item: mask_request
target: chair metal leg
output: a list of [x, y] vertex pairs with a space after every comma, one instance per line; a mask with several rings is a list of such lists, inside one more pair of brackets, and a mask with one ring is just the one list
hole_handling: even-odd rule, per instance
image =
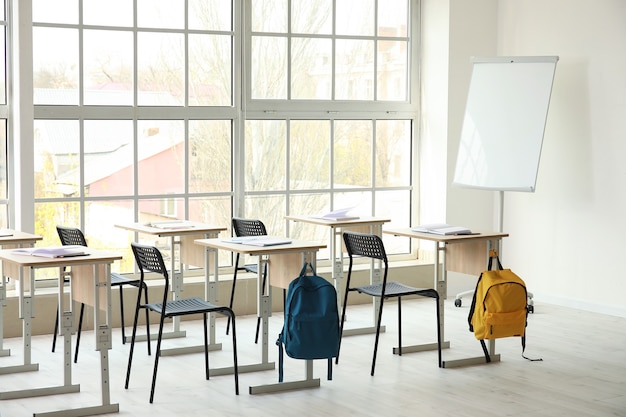
[[[150, 357], [151, 353], [151, 344], [150, 335], [149, 328], [150, 330], [149, 315], [149, 311], [146, 307], [145, 309], [146, 319], [146, 332], [147, 338], [148, 354]], [[147, 284], [144, 282], [142, 286], [140, 288], [138, 296], [138, 303], [141, 295], [141, 289], [143, 288], [145, 304], [149, 304], [148, 297], [148, 291]]]
[[122, 338], [122, 344], [125, 344], [125, 338], [126, 340], [125, 331], [124, 309], [123, 290], [123, 285], [119, 286], [120, 309], [120, 322]]
[[442, 340], [440, 322], [440, 307], [439, 296], [437, 292], [437, 296], [435, 298], [436, 305], [437, 329], [438, 355], [438, 368], [442, 368], [443, 364], [442, 363]]
[[207, 313], [203, 313], [203, 324], [204, 340], [204, 344], [205, 366], [205, 380], [209, 380], [210, 377], [209, 372], [209, 357], [208, 340], [207, 317]]
[[81, 305], [79, 317], [79, 321], [77, 331], [77, 338], [74, 357], [74, 363], [77, 363], [79, 348], [82, 329], [82, 325], [84, 313], [84, 307], [85, 307], [84, 303], [81, 303]]
[[233, 355], [234, 371], [235, 385], [236, 395], [239, 395], [239, 385], [238, 364], [237, 345], [236, 338], [235, 319], [235, 315], [231, 309], [228, 313], [229, 317], [231, 317], [232, 327], [232, 333]]
[[[137, 298], [135, 312], [134, 316], [132, 333], [131, 338], [131, 342], [127, 367], [127, 371], [125, 383], [125, 389], [128, 389], [130, 376], [136, 336], [138, 320], [139, 313], [141, 302], [141, 294], [143, 286], [140, 286], [139, 291]], [[148, 350], [150, 355], [150, 349], [149, 332], [148, 335]], [[147, 291], [146, 293], [146, 305], [147, 303]], [[147, 314], [148, 314], [147, 309], [145, 309]]]
[[397, 297], [398, 303], [398, 355], [401, 356], [402, 354], [402, 324], [401, 303], [401, 297]]
[[345, 319], [346, 309], [348, 297], [349, 289], [348, 285], [346, 285], [346, 288], [344, 292], [344, 298], [342, 306], [342, 314], [340, 322], [340, 335], [338, 348], [337, 355], [335, 359], [335, 364], [338, 364], [339, 356], [343, 334], [344, 325]]
[[54, 353], [55, 351], [57, 336], [59, 324], [59, 309], [57, 305], [57, 309], [55, 323], [53, 335], [53, 340], [52, 347], [51, 351]]
[[[259, 343], [258, 342], [260, 328], [261, 322], [261, 317], [257, 317], [256, 329], [255, 336], [255, 344]], [[264, 290], [266, 286], [267, 274], [267, 269], [266, 267], [267, 263], [264, 263], [263, 272], [262, 287]]]
[[383, 308], [384, 298], [381, 297], [377, 323], [375, 342], [371, 371], [371, 376], [374, 376], [376, 359], [377, 355], [377, 351], [380, 333], [380, 327], [381, 325]]
[[[233, 282], [232, 285], [230, 297], [229, 307], [232, 311], [233, 307], [234, 299], [236, 283], [238, 268], [238, 267], [240, 256], [239, 252], [238, 254], [237, 252], [234, 268]], [[230, 315], [227, 320], [226, 333], [226, 335], [228, 335], [231, 321]]]
[[156, 381], [158, 366], [161, 350], [161, 344], [163, 331], [164, 321], [164, 316], [162, 313], [160, 321], [157, 344], [155, 355], [155, 360], [154, 365], [152, 382], [151, 389], [150, 398], [149, 403], [153, 403]]

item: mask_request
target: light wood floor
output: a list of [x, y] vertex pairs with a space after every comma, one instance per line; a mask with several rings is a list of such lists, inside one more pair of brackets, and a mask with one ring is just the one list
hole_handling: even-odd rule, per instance
[[[559, 416], [626, 416], [626, 319], [535, 303], [535, 313], [529, 317], [527, 356], [544, 358], [542, 362], [529, 362], [522, 358], [519, 338], [504, 339], [497, 341], [497, 350], [503, 355], [500, 363], [452, 369], [439, 369], [436, 364], [436, 352], [411, 353], [399, 357], [390, 353], [397, 340], [396, 305], [390, 302], [386, 306], [383, 319], [388, 328], [381, 338], [375, 377], [369, 375], [374, 335], [344, 337], [339, 365], [335, 366], [333, 381], [325, 380], [325, 361], [315, 361], [315, 375], [321, 378], [321, 388], [261, 395], [248, 395], [248, 386], [277, 382], [277, 370], [240, 374], [241, 395], [235, 397], [233, 376], [212, 377], [209, 381], [204, 380], [202, 353], [161, 358], [154, 404], [148, 403], [153, 357], [147, 357], [145, 343], [138, 343], [129, 390], [123, 387], [129, 345], [121, 345], [119, 329], [114, 331], [114, 347], [111, 353], [111, 397], [120, 407], [119, 416], [190, 416], [194, 415], [237, 416], [447, 416], [451, 417], [478, 416], [548, 417]], [[93, 332], [84, 333], [79, 363], [73, 368], [73, 382], [81, 384], [81, 393], [25, 399], [0, 401], [0, 416], [5, 417], [31, 416], [33, 412], [50, 411], [70, 407], [96, 405], [99, 401], [99, 365], [93, 350]], [[50, 336], [38, 336], [33, 339], [33, 360], [40, 363], [40, 371], [0, 376], [0, 391], [62, 383], [61, 352], [50, 354]], [[455, 308], [450, 298], [446, 303], [446, 340], [450, 340], [451, 348], [444, 350], [444, 360], [481, 355], [480, 345], [467, 330], [468, 307]], [[434, 308], [431, 299], [403, 302], [404, 344], [435, 341]], [[255, 317], [238, 317], [237, 327], [240, 364], [253, 363], [260, 357], [260, 350], [253, 342]], [[223, 342], [223, 350], [211, 353], [211, 366], [230, 366], [232, 357], [230, 339], [223, 334], [225, 320], [218, 321], [218, 341]], [[168, 346], [201, 342], [201, 322], [183, 322], [188, 338], [165, 341]], [[9, 339], [4, 343], [14, 354], [8, 358], [0, 358], [0, 367], [21, 361], [21, 339]], [[287, 359], [285, 365], [285, 380], [299, 379], [304, 374], [304, 362]], [[371, 307], [357, 306], [350, 309], [349, 324], [355, 326], [370, 319]], [[282, 323], [281, 314], [271, 318], [270, 359], [277, 358], [277, 348], [273, 343]], [[417, 327], [413, 323], [414, 319], [422, 322]]]

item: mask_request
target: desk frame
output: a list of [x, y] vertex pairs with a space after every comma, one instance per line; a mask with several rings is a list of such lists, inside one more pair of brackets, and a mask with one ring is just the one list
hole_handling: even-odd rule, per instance
[[[311, 242], [301, 241], [294, 241], [289, 244], [263, 247], [226, 242], [220, 239], [203, 239], [194, 241], [199, 245], [206, 247], [207, 271], [210, 256], [213, 256], [213, 280], [207, 287], [207, 299], [212, 302], [216, 302], [216, 291], [218, 279], [218, 250], [225, 250], [241, 254], [241, 255], [258, 256], [257, 289], [257, 316], [261, 318], [262, 328], [261, 347], [261, 362], [256, 364], [239, 366], [239, 373], [269, 370], [275, 369], [275, 362], [269, 362], [269, 320], [272, 308], [270, 287], [272, 283], [272, 267], [268, 268], [268, 279], [264, 288], [263, 285], [262, 273], [265, 263], [275, 260], [281, 261], [282, 255], [301, 256], [297, 271], [294, 268], [291, 277], [297, 277], [305, 261], [315, 265], [317, 251], [327, 246]], [[250, 395], [306, 388], [315, 388], [320, 386], [320, 378], [313, 378], [313, 361], [307, 360], [305, 366], [305, 376], [304, 380], [282, 382], [248, 387]], [[210, 376], [232, 374], [233, 367], [210, 369]], [[213, 343], [215, 334], [214, 317], [211, 318], [211, 340]], [[280, 282], [279, 286], [284, 288], [285, 282]]]
[[[427, 233], [415, 232], [410, 229], [399, 229], [385, 230], [384, 233], [421, 240], [431, 241], [435, 243], [434, 276], [434, 285], [440, 296], [440, 327], [442, 343], [442, 348], [450, 348], [450, 341], [445, 341], [444, 330], [444, 301], [447, 297], [447, 271], [476, 274], [476, 262], [472, 262], [467, 258], [477, 256], [474, 250], [470, 253], [462, 253], [470, 244], [485, 243], [484, 257], [481, 261], [475, 259], [481, 267], [480, 271], [485, 270], [489, 257], [489, 250], [494, 249], [499, 250], [499, 245], [502, 238], [510, 235], [506, 233], [494, 232], [481, 232], [470, 235], [457, 235], [445, 236]], [[486, 363], [485, 355], [474, 357], [441, 362], [443, 368], [451, 368]], [[434, 349], [432, 344], [403, 347], [402, 353], [414, 352]], [[447, 259], [452, 245], [459, 251], [455, 254], [459, 258], [457, 263], [449, 269]], [[500, 362], [500, 355], [495, 353], [495, 340], [489, 340], [488, 347], [492, 362]], [[397, 353], [395, 348], [393, 353]], [[470, 263], [474, 265], [465, 265]]]
[[[18, 267], [20, 284], [19, 295], [20, 317], [23, 321], [24, 331], [24, 362], [30, 362], [31, 340], [30, 328], [33, 315], [33, 307], [35, 296], [35, 289], [34, 269], [43, 268], [58, 268], [59, 335], [64, 337], [64, 350], [63, 385], [11, 391], [0, 393], [0, 400], [24, 398], [80, 392], [80, 385], [72, 383], [71, 339], [74, 316], [72, 301], [75, 295], [80, 295], [80, 301], [94, 305], [94, 331], [96, 351], [100, 352], [101, 405], [33, 414], [40, 417], [86, 416], [119, 412], [119, 404], [112, 404], [110, 398], [110, 385], [108, 351], [112, 348], [111, 335], [111, 302], [110, 263], [123, 258], [116, 254], [88, 249], [89, 256], [51, 259], [25, 255], [14, 255], [11, 250], [1, 250], [0, 254], [3, 264], [8, 263]], [[64, 267], [73, 268], [70, 283], [70, 300], [66, 310], [64, 296]], [[84, 273], [90, 270], [93, 272], [91, 279], [85, 277]]]
[[[23, 232], [11, 230], [7, 230], [7, 233], [12, 233], [8, 236], [0, 236], [0, 247], [4, 249], [12, 248], [31, 247], [38, 241], [42, 240], [42, 236], [35, 235]], [[7, 277], [3, 266], [0, 276], [0, 357], [5, 357], [11, 355], [10, 349], [4, 349], [3, 344], [4, 335], [3, 318], [3, 312], [6, 305], [7, 291]], [[30, 349], [25, 348], [23, 357], [24, 361], [22, 365], [0, 367], [0, 375], [18, 372], [38, 371], [38, 364], [32, 364], [31, 361]], [[23, 334], [30, 333], [30, 327], [23, 329]]]
[[[184, 283], [184, 270], [185, 260], [194, 258], [193, 254], [188, 256], [183, 249], [194, 249], [192, 242], [198, 237], [209, 238], [216, 238], [220, 232], [228, 229], [224, 227], [209, 226], [205, 224], [191, 221], [181, 221], [181, 228], [165, 229], [140, 223], [124, 224], [116, 224], [115, 227], [138, 233], [167, 238], [170, 240], [171, 260], [170, 264], [171, 290], [174, 300], [180, 299]], [[162, 349], [161, 356], [168, 356], [180, 354], [195, 353], [204, 351], [204, 345]], [[163, 333], [163, 339], [186, 337], [186, 331], [180, 329], [181, 318], [177, 316], [172, 318], [172, 331]], [[146, 341], [146, 335], [137, 335], [135, 341]], [[221, 349], [221, 345], [216, 345], [212, 343], [208, 349], [217, 350]], [[175, 254], [178, 245], [180, 255], [177, 261]], [[126, 336], [126, 342], [130, 342], [130, 336]], [[205, 275], [209, 273], [205, 269]]]
[[[373, 234], [382, 237], [383, 229], [383, 224], [392, 221], [386, 218], [365, 217], [349, 220], [341, 220], [337, 221], [307, 216], [294, 215], [284, 217], [288, 220], [296, 222], [301, 222], [330, 228], [330, 258], [332, 266], [332, 277], [337, 293], [338, 312], [342, 310], [342, 305], [344, 290], [344, 259], [342, 234], [346, 230], [350, 230]], [[377, 313], [380, 306], [380, 299], [374, 296], [373, 303], [372, 326], [358, 328], [344, 329], [343, 336], [371, 334], [376, 332]], [[374, 284], [382, 282], [381, 263], [371, 260], [370, 265], [370, 284]], [[386, 329], [383, 324], [379, 330], [384, 333]]]

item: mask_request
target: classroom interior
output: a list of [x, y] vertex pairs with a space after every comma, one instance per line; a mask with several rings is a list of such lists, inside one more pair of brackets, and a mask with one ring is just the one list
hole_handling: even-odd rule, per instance
[[[445, 370], [437, 368], [432, 353], [415, 353], [398, 357], [390, 353], [396, 329], [393, 308], [386, 314], [387, 335], [381, 339], [380, 369], [373, 378], [368, 373], [372, 337], [348, 337], [348, 352], [335, 370], [335, 380], [326, 382], [324, 369], [317, 364], [315, 370], [322, 380], [318, 389], [254, 396], [247, 395], [247, 385], [276, 376], [272, 373], [246, 374], [242, 379], [243, 394], [235, 398], [230, 377], [193, 378], [203, 359], [185, 356], [163, 365], [172, 372], [170, 381], [163, 376], [155, 404], [147, 404], [151, 359], [139, 349], [136, 384], [132, 391], [122, 389], [128, 347], [119, 345], [119, 329], [114, 329], [112, 360], [112, 398], [121, 404], [119, 415], [188, 415], [213, 409], [217, 414], [269, 415], [286, 408], [304, 415], [428, 415], [459, 416], [540, 415], [620, 416], [626, 411], [625, 379], [626, 337], [626, 283], [620, 273], [626, 190], [622, 187], [626, 174], [620, 159], [626, 150], [624, 118], [626, 103], [626, 3], [620, 0], [577, 1], [501, 0], [419, 0], [420, 40], [419, 196], [416, 200], [421, 223], [445, 222], [485, 230], [497, 229], [498, 197], [496, 192], [458, 188], [452, 184], [473, 56], [559, 56], [545, 131], [535, 193], [505, 192], [503, 210], [503, 230], [510, 235], [502, 241], [500, 257], [504, 265], [523, 277], [534, 296], [535, 312], [529, 319], [528, 353], [544, 360], [533, 364], [520, 358], [518, 340], [497, 342], [504, 360], [497, 364]], [[460, 355], [481, 349], [467, 330], [466, 309], [453, 307], [453, 294], [473, 288], [476, 278], [450, 272], [446, 314], [448, 335], [454, 335]], [[70, 403], [81, 403], [97, 389], [85, 383], [82, 395], [42, 397], [31, 400], [0, 400], [0, 416], [20, 416]], [[20, 328], [11, 318], [17, 315], [17, 301], [8, 298], [4, 316], [5, 345], [19, 352]], [[254, 324], [253, 305], [241, 312], [241, 357], [257, 352], [247, 339]], [[49, 351], [50, 334], [33, 338], [34, 354], [43, 362], [58, 363]], [[85, 336], [81, 364], [76, 367], [76, 380], [90, 379], [90, 336]], [[425, 301], [407, 302], [405, 321], [412, 315], [428, 314]], [[55, 298], [45, 301], [45, 311], [54, 314]], [[429, 277], [432, 270], [419, 265], [415, 273]], [[355, 319], [369, 314], [363, 306], [356, 306]], [[29, 230], [33, 226], [22, 223], [18, 214], [14, 227]], [[294, 361], [289, 372], [301, 373], [303, 365]], [[186, 323], [200, 337], [200, 323]], [[51, 368], [41, 379], [53, 379], [57, 369]], [[280, 314], [272, 316], [273, 328], [279, 328]], [[220, 351], [213, 360], [229, 361]], [[30, 376], [24, 372], [16, 384]]]

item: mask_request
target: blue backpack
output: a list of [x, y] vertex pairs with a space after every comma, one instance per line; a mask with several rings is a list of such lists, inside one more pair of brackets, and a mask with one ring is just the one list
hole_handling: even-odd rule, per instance
[[[279, 382], [283, 382], [283, 346], [288, 356], [292, 358], [309, 360], [318, 359], [328, 359], [328, 380], [332, 380], [332, 358], [337, 356], [339, 347], [340, 332], [336, 291], [333, 285], [322, 277], [317, 276], [311, 264], [305, 263], [298, 277], [291, 282], [288, 288], [285, 310], [285, 319], [283, 328], [276, 342], [279, 348]], [[306, 270], [310, 265], [313, 275], [306, 275]]]

